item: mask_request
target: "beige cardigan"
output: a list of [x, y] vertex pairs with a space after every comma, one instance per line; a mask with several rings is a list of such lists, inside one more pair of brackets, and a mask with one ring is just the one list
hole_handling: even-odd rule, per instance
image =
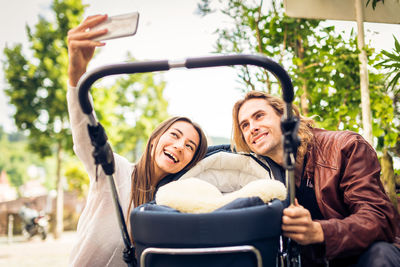
[[[82, 267], [87, 266], [127, 266], [122, 257], [122, 253], [124, 245], [118, 223], [117, 217], [109, 184], [100, 165], [99, 167], [97, 183], [95, 177], [95, 165], [92, 156], [93, 149], [87, 131], [87, 117], [81, 110], [78, 99], [77, 88], [69, 86], [67, 95], [68, 109], [69, 114], [75, 153], [84, 165], [90, 179], [90, 187], [85, 208], [79, 219], [77, 230], [77, 239], [70, 255], [70, 265]], [[134, 165], [124, 158], [114, 153], [116, 167], [115, 168], [114, 179], [117, 187], [122, 208], [125, 214], [128, 208], [131, 184], [130, 178], [134, 169]]]

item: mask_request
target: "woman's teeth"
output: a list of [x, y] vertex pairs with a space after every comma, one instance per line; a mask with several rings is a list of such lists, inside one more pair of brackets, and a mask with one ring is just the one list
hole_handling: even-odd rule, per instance
[[171, 158], [175, 163], [178, 162], [178, 159], [171, 153], [167, 151], [165, 151], [164, 154]]

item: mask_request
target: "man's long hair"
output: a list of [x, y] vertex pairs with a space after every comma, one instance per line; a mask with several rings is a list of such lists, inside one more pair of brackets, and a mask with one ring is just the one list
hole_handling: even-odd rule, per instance
[[[233, 128], [231, 144], [232, 144], [232, 149], [243, 152], [252, 152], [246, 142], [243, 135], [241, 130], [239, 124], [238, 114], [240, 109], [245, 102], [251, 99], [264, 99], [274, 110], [278, 116], [282, 117], [284, 113], [284, 109], [286, 105], [284, 101], [280, 98], [270, 95], [264, 92], [258, 91], [250, 91], [245, 95], [243, 99], [237, 101], [234, 105], [232, 113], [233, 119]], [[293, 113], [300, 118], [300, 122], [298, 132], [301, 142], [297, 152], [296, 161], [297, 162], [302, 159], [307, 151], [307, 146], [311, 141], [313, 137], [312, 129], [314, 125], [314, 120], [300, 115], [298, 108], [292, 104], [293, 109]]]

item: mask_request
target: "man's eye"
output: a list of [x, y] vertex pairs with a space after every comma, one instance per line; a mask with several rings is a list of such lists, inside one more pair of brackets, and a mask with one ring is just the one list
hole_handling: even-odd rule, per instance
[[248, 127], [248, 123], [243, 123], [241, 126], [242, 131], [243, 130], [247, 128]]
[[174, 137], [177, 138], [179, 136], [174, 132], [169, 133]]
[[265, 115], [261, 113], [260, 113], [256, 115], [257, 120], [258, 119], [263, 117]]

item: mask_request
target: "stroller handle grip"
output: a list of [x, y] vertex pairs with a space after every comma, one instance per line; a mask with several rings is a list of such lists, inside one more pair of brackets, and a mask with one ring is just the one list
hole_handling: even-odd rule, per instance
[[239, 65], [253, 65], [261, 67], [272, 73], [279, 81], [282, 88], [283, 100], [287, 103], [291, 103], [294, 98], [294, 92], [292, 83], [289, 74], [278, 63], [266, 57], [258, 55], [253, 55], [240, 54], [236, 55], [221, 55], [192, 58], [188, 58], [180, 63], [178, 64], [166, 60], [126, 63], [114, 64], [100, 67], [84, 74], [78, 82], [78, 91], [80, 106], [85, 114], [91, 114], [93, 110], [92, 104], [89, 99], [89, 91], [94, 82], [103, 77], [118, 74], [129, 74], [150, 72], [159, 71], [164, 71], [179, 67], [185, 67], [189, 69], [200, 68]]

